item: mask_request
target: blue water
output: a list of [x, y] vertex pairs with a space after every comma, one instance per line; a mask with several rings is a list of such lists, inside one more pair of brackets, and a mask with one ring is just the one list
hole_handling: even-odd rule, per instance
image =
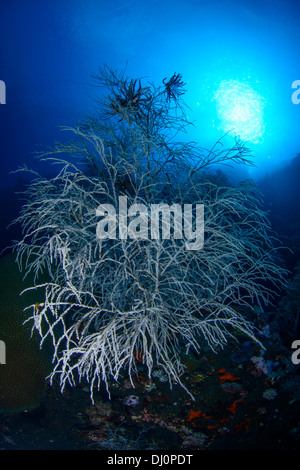
[[[225, 132], [231, 128], [236, 133], [246, 140], [253, 153], [257, 168], [228, 169], [230, 176], [238, 179], [250, 177], [260, 180], [274, 171], [286, 167], [300, 150], [300, 105], [292, 103], [292, 83], [300, 78], [299, 26], [298, 21], [300, 7], [291, 1], [219, 1], [211, 2], [196, 0], [115, 0], [110, 2], [99, 0], [53, 0], [49, 2], [12, 0], [0, 2], [0, 79], [6, 84], [6, 104], [0, 106], [1, 164], [0, 180], [1, 198], [5, 203], [1, 220], [1, 231], [16, 213], [18, 204], [12, 192], [24, 182], [20, 175], [9, 173], [24, 164], [43, 171], [50, 170], [34, 159], [33, 153], [64, 138], [59, 129], [60, 125], [71, 125], [84, 113], [90, 111], [97, 90], [91, 86], [91, 74], [97, 72], [98, 66], [105, 63], [116, 69], [127, 67], [127, 76], [144, 77], [159, 84], [164, 77], [170, 77], [174, 72], [181, 73], [187, 85], [186, 101], [190, 109], [188, 116], [195, 124], [187, 138], [199, 141], [202, 146], [209, 147]], [[289, 191], [291, 184], [281, 180], [279, 185]], [[273, 189], [273, 193], [282, 197], [281, 188]], [[5, 231], [3, 238], [10, 238]]]

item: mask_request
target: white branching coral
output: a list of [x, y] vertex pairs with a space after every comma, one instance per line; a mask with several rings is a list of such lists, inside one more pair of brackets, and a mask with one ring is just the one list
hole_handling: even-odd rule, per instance
[[[136, 92], [133, 82], [105, 69], [101, 79], [112, 93], [103, 102], [97, 118], [89, 118], [84, 125], [68, 130], [73, 136], [73, 143], [55, 147], [49, 160], [60, 165], [60, 170], [54, 178], [35, 177], [26, 193], [27, 200], [18, 219], [23, 228], [23, 239], [15, 244], [20, 269], [34, 272], [37, 283], [41, 272], [48, 271], [51, 281], [31, 288], [44, 290], [44, 304], [27, 306], [32, 312], [29, 320], [41, 335], [41, 345], [50, 335], [54, 347], [52, 379], [59, 375], [62, 391], [68, 383], [72, 385], [84, 378], [89, 382], [92, 400], [94, 387], [104, 382], [108, 390], [110, 378], [118, 380], [120, 374], [127, 373], [133, 385], [138, 362], [142, 361], [147, 366], [149, 379], [154, 368], [160, 368], [167, 374], [171, 386], [175, 381], [185, 388], [181, 378], [184, 369], [180, 353], [191, 348], [198, 353], [204, 341], [214, 350], [225, 345], [229, 338], [241, 331], [257, 342], [253, 326], [241, 313], [256, 304], [268, 304], [275, 288], [283, 282], [284, 270], [278, 266], [266, 215], [260, 208], [260, 197], [250, 180], [235, 187], [221, 187], [203, 176], [202, 169], [215, 162], [232, 161], [247, 162], [247, 149], [238, 141], [233, 148], [225, 150], [219, 143], [206, 153], [194, 144], [175, 144], [171, 139], [170, 128], [176, 132], [187, 125], [176, 100], [175, 105], [165, 98], [164, 88], [139, 87]], [[126, 196], [129, 205], [138, 204], [149, 209], [144, 217], [150, 217], [150, 206], [162, 202], [170, 204], [203, 204], [205, 213], [204, 244], [200, 250], [187, 250], [184, 238], [134, 238], [118, 236], [105, 239], [97, 237], [98, 206], [108, 204], [117, 208], [120, 196]], [[113, 105], [118, 88], [132, 91], [135, 105], [128, 113], [128, 103], [119, 99], [117, 108]], [[73, 163], [58, 156], [62, 153], [74, 156], [85, 164]], [[145, 89], [148, 99], [141, 99]]]

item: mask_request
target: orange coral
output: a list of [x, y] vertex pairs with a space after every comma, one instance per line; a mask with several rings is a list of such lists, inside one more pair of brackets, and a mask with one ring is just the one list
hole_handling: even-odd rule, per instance
[[237, 400], [233, 402], [228, 409], [233, 415], [234, 413], [235, 415], [237, 406], [241, 401], [241, 400]]
[[133, 355], [136, 361], [140, 363], [144, 362], [143, 361], [144, 356], [143, 351], [139, 351], [135, 350], [133, 351]]
[[218, 371], [221, 375], [219, 378], [221, 384], [227, 381], [229, 382], [233, 382], [238, 381], [241, 379], [238, 377], [236, 377], [232, 374], [228, 372], [227, 373], [225, 369], [219, 369]]
[[218, 428], [220, 425], [220, 423], [218, 423], [214, 425], [207, 425], [207, 428], [211, 430], [214, 429]]

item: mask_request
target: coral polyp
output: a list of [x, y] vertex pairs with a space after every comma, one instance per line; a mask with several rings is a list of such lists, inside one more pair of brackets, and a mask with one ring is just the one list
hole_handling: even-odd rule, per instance
[[[58, 174], [50, 179], [37, 175], [25, 193], [27, 200], [18, 219], [23, 228], [23, 237], [15, 247], [20, 268], [33, 273], [37, 282], [41, 273], [47, 271], [52, 281], [34, 285], [29, 289], [42, 291], [42, 302], [28, 306], [33, 324], [41, 336], [41, 344], [48, 338], [52, 339], [54, 349], [51, 381], [58, 375], [62, 391], [67, 384], [74, 385], [83, 378], [89, 382], [92, 400], [95, 387], [105, 384], [108, 391], [111, 378], [117, 381], [125, 373], [133, 386], [139, 364], [144, 363], [150, 380], [154, 370], [160, 369], [171, 385], [177, 382], [188, 391], [182, 380], [185, 367], [182, 361], [182, 351], [194, 350], [199, 355], [204, 344], [219, 352], [230, 339], [242, 333], [259, 342], [253, 325], [246, 316], [255, 304], [267, 304], [278, 286], [284, 282], [285, 271], [278, 265], [268, 219], [260, 204], [260, 195], [251, 181], [246, 181], [234, 187], [219, 185], [203, 171], [216, 163], [251, 163], [248, 150], [239, 139], [232, 148], [225, 148], [220, 140], [208, 152], [196, 144], [175, 141], [180, 130], [189, 128], [181, 96], [183, 83], [179, 74], [159, 87], [126, 77], [105, 67], [96, 77], [100, 86], [106, 87], [107, 94], [98, 104], [97, 112], [75, 128], [65, 129], [72, 134], [72, 143], [59, 145], [42, 155], [61, 167]], [[186, 250], [184, 240], [173, 237], [167, 240], [162, 237], [133, 239], [121, 237], [104, 239], [97, 237], [98, 207], [118, 206], [119, 197], [126, 197], [129, 205], [139, 208], [161, 203], [185, 205], [204, 204], [205, 218], [204, 243], [201, 249]]]

